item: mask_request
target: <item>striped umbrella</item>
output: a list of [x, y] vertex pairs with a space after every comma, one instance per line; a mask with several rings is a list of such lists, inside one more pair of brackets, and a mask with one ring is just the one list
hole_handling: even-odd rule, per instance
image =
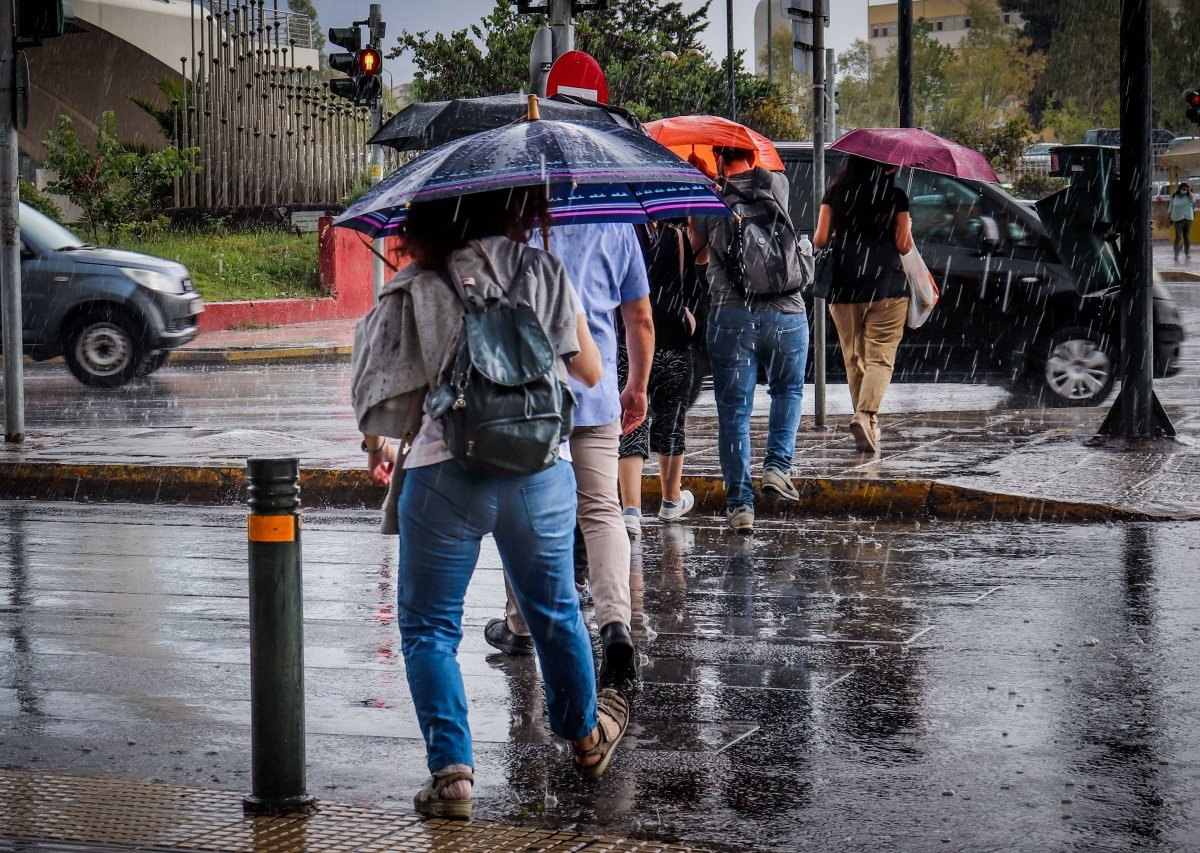
[[348, 208], [334, 223], [373, 236], [386, 236], [401, 231], [409, 204], [468, 195], [473, 193], [544, 184], [550, 198], [550, 214], [558, 223], [635, 222], [701, 215], [729, 216], [729, 211], [715, 191], [710, 180], [682, 159], [643, 134], [618, 126], [596, 123], [532, 120], [496, 128], [444, 144], [419, 157], [389, 175]]

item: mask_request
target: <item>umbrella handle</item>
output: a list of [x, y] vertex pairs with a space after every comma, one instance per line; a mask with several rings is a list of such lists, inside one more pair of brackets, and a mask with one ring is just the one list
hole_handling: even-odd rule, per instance
[[540, 114], [538, 96], [535, 94], [528, 94], [528, 107], [527, 120], [540, 120]]

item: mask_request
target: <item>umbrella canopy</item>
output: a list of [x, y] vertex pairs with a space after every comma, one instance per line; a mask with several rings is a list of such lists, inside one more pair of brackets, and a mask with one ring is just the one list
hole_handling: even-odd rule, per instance
[[913, 168], [936, 172], [964, 179], [997, 184], [998, 179], [987, 159], [977, 151], [919, 128], [860, 128], [846, 133], [831, 145], [830, 149], [899, 167]]
[[[398, 150], [426, 150], [457, 139], [525, 119], [527, 112], [527, 95], [515, 93], [501, 95], [445, 101], [413, 103], [394, 115], [368, 140], [369, 144], [385, 145]], [[599, 122], [640, 129], [640, 122], [625, 110], [570, 96], [555, 95], [538, 103], [542, 119]]]
[[716, 176], [716, 159], [713, 150], [714, 146], [738, 147], [754, 152], [754, 165], [774, 171], [783, 171], [784, 167], [776, 149], [769, 139], [745, 126], [721, 117], [706, 115], [685, 115], [647, 123], [644, 128], [654, 139], [712, 176]]
[[512, 124], [451, 142], [424, 154], [392, 173], [347, 209], [333, 224], [357, 230], [376, 237], [400, 232], [410, 204], [515, 187], [546, 185], [550, 198], [550, 212], [556, 223], [633, 222], [701, 215], [729, 216], [729, 211], [704, 175], [640, 132], [611, 125], [542, 120]]

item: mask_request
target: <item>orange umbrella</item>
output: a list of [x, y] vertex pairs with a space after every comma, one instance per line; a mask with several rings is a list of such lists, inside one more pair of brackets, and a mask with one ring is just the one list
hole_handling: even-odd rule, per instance
[[716, 160], [713, 151], [714, 146], [736, 147], [754, 151], [754, 165], [774, 171], [784, 171], [784, 166], [773, 144], [769, 139], [745, 126], [721, 117], [706, 115], [685, 115], [646, 123], [644, 127], [651, 137], [712, 177], [716, 177]]

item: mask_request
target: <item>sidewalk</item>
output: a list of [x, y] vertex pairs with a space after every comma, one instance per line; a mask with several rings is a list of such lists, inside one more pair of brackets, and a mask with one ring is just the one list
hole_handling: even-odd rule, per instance
[[177, 364], [210, 364], [297, 361], [322, 361], [349, 360], [355, 320], [332, 320], [265, 328], [255, 328], [202, 333], [196, 340], [173, 352], [171, 362]]

